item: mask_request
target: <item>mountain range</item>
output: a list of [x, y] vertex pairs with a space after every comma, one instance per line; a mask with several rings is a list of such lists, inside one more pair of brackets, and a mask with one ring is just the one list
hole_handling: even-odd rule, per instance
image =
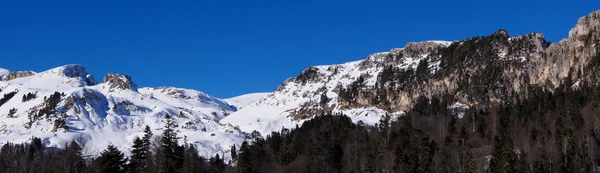
[[428, 41], [408, 43], [404, 48], [394, 48], [387, 52], [374, 53], [361, 60], [333, 65], [323, 65], [308, 67], [297, 76], [287, 79], [273, 93], [255, 93], [227, 99], [219, 99], [196, 90], [170, 87], [151, 88], [147, 87], [138, 88], [131, 76], [109, 73], [99, 82], [81, 65], [67, 65], [40, 72], [27, 71], [15, 72], [0, 68], [0, 144], [7, 142], [19, 143], [28, 141], [33, 136], [42, 138], [47, 147], [62, 148], [73, 139], [81, 145], [87, 155], [96, 155], [110, 143], [127, 152], [134, 137], [140, 136], [147, 125], [157, 134], [163, 129], [165, 116], [173, 117], [181, 141], [194, 145], [202, 156], [209, 157], [219, 153], [228, 153], [232, 145], [239, 145], [255, 130], [266, 136], [273, 131], [293, 128], [316, 116], [328, 113], [342, 113], [350, 117], [355, 124], [374, 125], [385, 115], [398, 117], [410, 112], [422, 112], [425, 105], [444, 108], [437, 111], [450, 116], [462, 117], [469, 107], [488, 107], [516, 102], [534, 95], [535, 90], [553, 91], [562, 86], [568, 86], [575, 90], [581, 86], [597, 83], [600, 78], [600, 10], [579, 19], [574, 28], [569, 31], [569, 37], [554, 43], [547, 41], [542, 33], [530, 33], [525, 35], [513, 36], [501, 29], [487, 36], [474, 37], [458, 41]]

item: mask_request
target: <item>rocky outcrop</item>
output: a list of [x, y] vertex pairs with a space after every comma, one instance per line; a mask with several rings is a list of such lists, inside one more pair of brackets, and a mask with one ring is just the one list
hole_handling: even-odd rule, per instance
[[[291, 95], [281, 97], [280, 103], [288, 102], [290, 97], [305, 98], [299, 105], [305, 112], [312, 113], [318, 110], [325, 110], [332, 106], [342, 109], [360, 108], [376, 106], [384, 110], [397, 111], [410, 111], [419, 99], [449, 105], [456, 102], [464, 103], [470, 106], [497, 104], [515, 101], [526, 98], [536, 89], [552, 91], [560, 87], [578, 88], [570, 86], [577, 81], [577, 85], [588, 84], [596, 84], [600, 79], [600, 10], [579, 19], [578, 23], [569, 33], [569, 37], [557, 43], [551, 43], [545, 40], [542, 33], [533, 33], [511, 37], [506, 30], [499, 30], [488, 36], [476, 37], [454, 42], [436, 42], [432, 41], [409, 43], [403, 48], [396, 48], [386, 52], [372, 54], [353, 65], [353, 62], [339, 65], [310, 67], [293, 80], [288, 80], [277, 89], [275, 95]], [[325, 107], [318, 104], [321, 95], [327, 93], [331, 96], [337, 93], [337, 99]], [[296, 112], [294, 117], [311, 117], [302, 115]], [[306, 106], [315, 111], [307, 110]], [[270, 103], [275, 101], [265, 101]]]
[[35, 75], [35, 72], [29, 71], [21, 71], [17, 72], [11, 72], [7, 74], [7, 75], [3, 77], [3, 80], [7, 81], [19, 78], [32, 76]]
[[600, 30], [600, 10], [588, 14], [590, 15], [582, 17], [578, 20], [578, 21], [577, 25], [572, 29], [569, 32], [569, 38], [576, 39], [582, 41], [594, 41], [597, 43], [600, 33], [597, 32]]
[[122, 74], [107, 73], [105, 76], [102, 83], [108, 84], [109, 88], [110, 91], [121, 90], [128, 90], [126, 89], [137, 91], [137, 87], [133, 81], [132, 81], [130, 76]]

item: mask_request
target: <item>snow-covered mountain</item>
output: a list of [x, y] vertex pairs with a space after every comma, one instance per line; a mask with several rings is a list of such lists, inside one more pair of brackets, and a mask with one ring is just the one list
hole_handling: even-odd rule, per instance
[[448, 109], [436, 113], [460, 117], [468, 107], [490, 106], [514, 102], [527, 98], [537, 89], [552, 91], [562, 84], [573, 84], [573, 88], [600, 80], [598, 69], [600, 54], [600, 10], [580, 18], [574, 28], [570, 30], [569, 37], [556, 43], [546, 41], [543, 34], [537, 33], [515, 36], [510, 36], [507, 31], [501, 29], [488, 36], [475, 37], [458, 41], [429, 41], [409, 43], [403, 48], [396, 48], [386, 52], [372, 54], [361, 60], [335, 65], [323, 65], [309, 67], [294, 78], [289, 78], [272, 94], [224, 118], [221, 122], [239, 126], [242, 131], [248, 132], [257, 130], [264, 135], [286, 128], [292, 128], [315, 116], [325, 112], [344, 113], [357, 123], [374, 124], [385, 114], [398, 116], [410, 111], [417, 112], [425, 106], [444, 107]]
[[354, 83], [357, 79], [362, 78], [364, 85], [375, 86], [379, 72], [384, 68], [384, 63], [388, 62], [388, 55], [395, 53], [400, 53], [404, 50], [418, 51], [417, 56], [404, 57], [395, 61], [394, 66], [404, 69], [415, 69], [421, 60], [432, 61], [429, 68], [436, 69], [440, 60], [428, 59], [429, 53], [422, 50], [433, 47], [444, 47], [453, 42], [446, 41], [426, 41], [418, 43], [411, 43], [407, 44], [408, 49], [401, 48], [393, 49], [389, 52], [384, 52], [372, 54], [365, 59], [342, 64], [313, 66], [306, 69], [297, 77], [288, 79], [279, 86], [276, 91], [255, 103], [249, 105], [225, 118], [221, 122], [238, 126], [242, 130], [248, 132], [255, 130], [264, 135], [268, 134], [272, 131], [278, 131], [284, 128], [292, 128], [317, 115], [326, 112], [338, 112], [346, 114], [356, 123], [360, 122], [373, 125], [379, 121], [383, 115], [388, 114], [395, 116], [401, 115], [405, 112], [399, 111], [393, 112], [384, 110], [374, 106], [346, 108], [338, 104], [339, 100], [338, 93], [340, 87], [345, 87]]
[[38, 73], [30, 71], [16, 72], [0, 69], [0, 142], [24, 142], [33, 136], [41, 137], [48, 146], [62, 148], [67, 141], [76, 140], [85, 147], [87, 154], [96, 154], [110, 143], [127, 152], [134, 137], [139, 136], [146, 125], [150, 126], [155, 134], [160, 134], [167, 114], [174, 116], [178, 133], [197, 148], [200, 154], [207, 157], [219, 153], [228, 153], [231, 145], [239, 145], [248, 133], [256, 130], [265, 135], [283, 128], [292, 128], [318, 115], [330, 112], [347, 114], [355, 123], [375, 124], [386, 114], [395, 117], [411, 112], [418, 112], [424, 106], [441, 107], [434, 113], [461, 118], [467, 108], [492, 106], [519, 101], [541, 90], [552, 91], [561, 85], [578, 87], [600, 80], [600, 10], [579, 19], [575, 27], [569, 33], [569, 37], [556, 43], [547, 42], [541, 32], [511, 37], [506, 30], [499, 30], [488, 36], [476, 37], [458, 41], [429, 41], [408, 43], [404, 48], [394, 48], [387, 52], [374, 53], [361, 60], [341, 64], [312, 66], [303, 71], [296, 77], [287, 79], [274, 92], [251, 94], [222, 100], [194, 90], [170, 87], [150, 88], [138, 88], [129, 75], [107, 74], [100, 84], [80, 65], [66, 65]]
[[238, 109], [222, 100], [198, 91], [171, 87], [149, 88], [138, 88], [128, 75], [107, 74], [102, 83], [98, 83], [81, 65], [66, 65], [42, 72], [25, 75], [14, 75], [9, 79], [10, 74], [18, 74], [4, 70], [0, 70], [0, 74], [5, 80], [0, 82], [0, 114], [0, 145], [8, 141], [18, 143], [27, 141], [33, 136], [42, 138], [48, 147], [62, 148], [69, 141], [76, 140], [83, 146], [85, 154], [95, 155], [109, 144], [113, 144], [124, 151], [128, 151], [134, 138], [141, 135], [145, 126], [150, 126], [155, 135], [161, 134], [164, 124], [165, 116], [172, 115], [177, 127], [178, 134], [189, 143], [195, 145], [201, 155], [208, 157], [218, 153], [228, 152], [231, 145], [238, 144], [245, 138], [243, 133], [231, 126], [219, 124], [220, 120], [229, 114], [234, 112]]
[[246, 94], [230, 98], [224, 99], [227, 102], [232, 105], [233, 105], [239, 109], [240, 109], [253, 103], [258, 101], [272, 93], [273, 92], [264, 92], [260, 93], [256, 93]]

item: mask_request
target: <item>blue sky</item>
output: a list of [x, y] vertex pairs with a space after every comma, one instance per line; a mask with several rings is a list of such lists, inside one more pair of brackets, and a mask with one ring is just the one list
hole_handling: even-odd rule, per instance
[[99, 81], [108, 72], [129, 74], [139, 86], [172, 86], [196, 89], [223, 98], [254, 92], [272, 91], [285, 79], [295, 76], [308, 66], [340, 63], [362, 59], [371, 53], [386, 51], [392, 48], [405, 46], [406, 42], [428, 40], [458, 40], [481, 35], [488, 35], [500, 28], [507, 29], [511, 35], [525, 34], [531, 32], [543, 32], [548, 40], [557, 41], [566, 37], [578, 18], [600, 8], [600, 2], [596, 0], [578, 1], [532, 0], [522, 1], [458, 1], [436, 0], [410, 1], [316, 1], [268, 0], [254, 1], [248, 0], [148, 1], [61, 1], [39, 1], [0, 1], [0, 67], [12, 70], [29, 70], [40, 71], [66, 64], [83, 64]]

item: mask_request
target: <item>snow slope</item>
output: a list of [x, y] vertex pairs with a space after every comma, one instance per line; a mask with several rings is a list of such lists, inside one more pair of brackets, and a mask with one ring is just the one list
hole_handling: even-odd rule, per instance
[[[302, 81], [297, 78], [291, 78], [287, 80], [273, 93], [257, 102], [244, 107], [238, 111], [229, 116], [224, 118], [220, 123], [229, 124], [238, 127], [245, 132], [249, 132], [256, 130], [264, 135], [270, 134], [271, 131], [278, 131], [284, 128], [292, 128], [302, 123], [311, 118], [293, 118], [293, 114], [307, 108], [321, 109], [318, 104], [324, 92], [328, 98], [327, 107], [333, 107], [332, 112], [337, 112], [346, 114], [356, 123], [374, 124], [378, 122], [384, 114], [390, 114], [393, 116], [400, 116], [404, 112], [388, 112], [375, 107], [368, 107], [345, 109], [337, 105], [338, 99], [336, 88], [348, 86], [362, 76], [364, 79], [364, 85], [369, 86], [374, 86], [378, 75], [386, 65], [390, 65], [405, 69], [409, 68], [415, 69], [421, 60], [425, 60], [429, 62], [432, 71], [438, 68], [439, 63], [439, 59], [430, 58], [426, 51], [419, 51], [418, 55], [410, 57], [403, 57], [400, 59], [388, 62], [389, 55], [404, 51], [406, 48], [397, 48], [390, 51], [372, 54], [362, 60], [355, 61], [342, 64], [313, 66], [302, 72], [306, 74], [310, 73], [311, 78], [306, 81]], [[406, 47], [422, 44], [427, 44], [435, 46], [448, 46], [452, 42], [444, 41], [426, 41], [419, 43], [409, 43]], [[416, 52], [411, 49], [406, 52]], [[312, 114], [317, 114], [320, 112], [316, 112]]]
[[258, 101], [272, 93], [273, 92], [265, 92], [261, 93], [254, 93], [242, 95], [230, 98], [224, 99], [224, 100], [230, 104], [235, 106], [239, 109], [240, 109], [253, 103]]
[[[177, 130], [182, 142], [186, 139], [188, 143], [195, 145], [201, 155], [206, 157], [213, 156], [218, 153], [229, 152], [230, 146], [241, 143], [245, 138], [245, 134], [228, 125], [223, 125], [219, 123], [222, 118], [235, 111], [235, 107], [220, 99], [215, 98], [199, 91], [171, 87], [151, 88], [141, 88], [137, 90], [112, 88], [109, 83], [97, 83], [84, 67], [79, 65], [65, 65], [30, 76], [7, 81], [0, 81], [0, 97], [8, 93], [16, 91], [16, 95], [5, 104], [0, 106], [0, 145], [8, 141], [18, 143], [27, 141], [33, 136], [42, 138], [46, 145], [50, 147], [63, 148], [65, 143], [75, 140], [83, 146], [85, 154], [96, 155], [109, 144], [113, 144], [123, 151], [128, 151], [134, 138], [141, 135], [145, 126], [150, 126], [156, 136], [161, 135], [166, 115], [173, 115]], [[40, 115], [44, 107], [48, 105], [46, 99], [56, 92], [61, 93], [60, 100], [57, 105], [55, 113]], [[23, 103], [23, 95], [34, 92], [38, 97]], [[61, 128], [58, 124], [63, 119], [67, 128]]]
[[4, 76], [9, 74], [10, 72], [10, 71], [6, 69], [0, 68], [0, 79], [1, 81], [4, 77]]
[[[274, 93], [257, 93], [244, 95], [224, 100], [219, 99], [198, 91], [173, 87], [145, 88], [137, 88], [128, 76], [113, 74], [105, 76], [104, 83], [99, 83], [80, 65], [67, 65], [55, 68], [26, 77], [17, 78], [9, 81], [0, 81], [0, 96], [13, 92], [17, 92], [15, 96], [0, 107], [0, 144], [7, 142], [26, 142], [33, 136], [41, 137], [47, 146], [61, 148], [68, 142], [75, 140], [84, 146], [86, 154], [96, 155], [109, 144], [113, 144], [123, 151], [128, 151], [134, 138], [141, 135], [145, 126], [150, 126], [156, 136], [162, 133], [166, 114], [173, 116], [180, 139], [196, 146], [202, 156], [208, 157], [218, 153], [228, 153], [231, 145], [238, 145], [245, 140], [246, 134], [255, 130], [265, 135], [283, 128], [294, 128], [312, 117], [292, 117], [297, 112], [301, 112], [308, 108], [317, 111], [308, 114], [317, 115], [320, 108], [319, 103], [324, 93], [327, 98], [326, 107], [332, 111], [347, 114], [355, 123], [376, 124], [384, 113], [399, 117], [403, 112], [390, 112], [374, 107], [343, 108], [338, 105], [337, 87], [350, 85], [360, 77], [364, 78], [364, 85], [373, 86], [377, 80], [377, 76], [384, 66], [390, 65], [401, 68], [415, 68], [421, 60], [429, 61], [430, 69], [438, 69], [439, 59], [431, 59], [427, 54], [421, 53], [389, 61], [390, 55], [405, 51], [405, 47], [385, 52], [372, 54], [362, 60], [342, 64], [313, 66], [301, 73], [311, 73], [307, 79], [293, 78], [287, 79]], [[49, 105], [48, 100], [56, 91], [60, 96], [54, 112], [50, 114], [43, 114]], [[28, 93], [37, 94], [36, 98], [25, 102], [22, 98]], [[429, 41], [436, 46], [447, 46], [450, 42], [436, 41]], [[60, 124], [63, 119], [65, 128]]]

